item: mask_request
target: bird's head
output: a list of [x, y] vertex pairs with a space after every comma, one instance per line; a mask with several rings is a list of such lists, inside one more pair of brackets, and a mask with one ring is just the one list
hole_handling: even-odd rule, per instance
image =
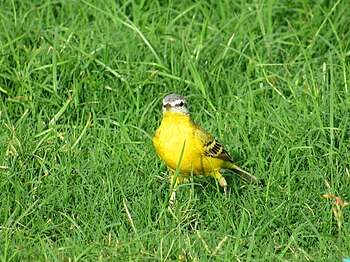
[[189, 114], [189, 110], [188, 109], [186, 100], [183, 96], [176, 94], [170, 94], [163, 99], [162, 108], [163, 113], [168, 112], [173, 112], [185, 114]]

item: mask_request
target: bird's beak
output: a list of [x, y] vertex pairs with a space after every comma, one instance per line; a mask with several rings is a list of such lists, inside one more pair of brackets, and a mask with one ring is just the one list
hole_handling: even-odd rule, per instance
[[171, 105], [169, 104], [165, 104], [164, 106], [163, 104], [163, 109], [164, 107], [166, 111], [169, 111], [171, 107]]

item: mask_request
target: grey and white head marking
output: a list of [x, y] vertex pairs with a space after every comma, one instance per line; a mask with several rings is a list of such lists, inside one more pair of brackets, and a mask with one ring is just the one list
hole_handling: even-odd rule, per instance
[[162, 108], [163, 113], [167, 112], [168, 111], [185, 114], [189, 114], [189, 109], [188, 111], [187, 103], [186, 99], [182, 96], [177, 94], [170, 94], [163, 99]]

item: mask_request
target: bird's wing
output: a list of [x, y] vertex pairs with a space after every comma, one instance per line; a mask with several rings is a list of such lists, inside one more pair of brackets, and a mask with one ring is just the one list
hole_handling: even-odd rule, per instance
[[194, 133], [197, 138], [203, 143], [204, 154], [207, 156], [220, 159], [227, 161], [225, 168], [227, 168], [234, 171], [244, 179], [249, 182], [252, 182], [257, 183], [258, 179], [254, 176], [253, 175], [234, 164], [228, 153], [220, 143], [212, 136], [199, 126], [195, 124], [195, 129]]
[[204, 150], [204, 154], [207, 156], [215, 158], [222, 159], [222, 160], [232, 162], [232, 161], [228, 153], [220, 143], [212, 136], [208, 133], [201, 127], [195, 124], [195, 129], [194, 134], [198, 139], [202, 141]]

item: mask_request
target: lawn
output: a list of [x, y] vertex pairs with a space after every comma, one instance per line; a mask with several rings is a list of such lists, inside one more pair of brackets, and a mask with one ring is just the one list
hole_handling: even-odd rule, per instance
[[[0, 17], [0, 261], [154, 261], [337, 261], [350, 256], [350, 199], [350, 58], [349, 1], [283, 1], [272, 0], [250, 1], [137, 1], [87, 0], [63, 1], [38, 0], [34, 1], [1, 1]], [[180, 185], [174, 207], [168, 211], [168, 201], [171, 193], [166, 165], [159, 159], [152, 145], [152, 137], [161, 120], [161, 102], [166, 95], [174, 92], [184, 95], [188, 101], [193, 119], [220, 140], [239, 164], [263, 181], [260, 185], [249, 184], [228, 171], [223, 173], [229, 185], [227, 197], [214, 179], [194, 178], [191, 183]]]

